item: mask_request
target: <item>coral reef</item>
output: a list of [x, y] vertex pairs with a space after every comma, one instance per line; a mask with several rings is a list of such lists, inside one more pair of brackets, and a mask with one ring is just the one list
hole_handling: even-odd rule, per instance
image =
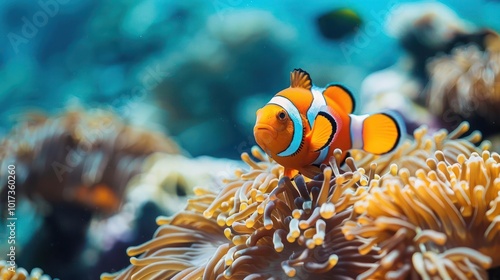
[[9, 270], [9, 265], [4, 261], [0, 261], [0, 279], [5, 280], [49, 280], [53, 279], [49, 276], [43, 273], [42, 269], [36, 268], [30, 271], [29, 273], [26, 269], [22, 268], [16, 268], [15, 271]]
[[220, 159], [204, 156], [206, 157], [189, 158], [183, 155], [163, 153], [155, 153], [147, 158], [143, 164], [142, 172], [130, 180], [126, 196], [126, 204], [141, 205], [147, 202], [154, 202], [159, 208], [163, 209], [168, 213], [174, 213], [185, 206], [187, 198], [185, 198], [193, 195], [194, 186], [207, 186], [211, 181], [214, 184], [221, 179], [229, 177], [236, 168], [242, 167], [242, 163], [238, 161], [226, 159]]
[[15, 161], [17, 174], [17, 189], [19, 193], [32, 197], [38, 196], [50, 203], [66, 202], [78, 204], [103, 214], [111, 214], [118, 211], [128, 182], [133, 176], [141, 171], [143, 161], [151, 154], [155, 152], [180, 153], [177, 145], [163, 135], [128, 126], [111, 113], [103, 110], [94, 110], [90, 111], [70, 111], [58, 117], [50, 118], [38, 115], [33, 115], [13, 129], [0, 144], [0, 156], [2, 168]]
[[411, 74], [418, 78], [426, 78], [425, 70], [426, 60], [440, 52], [449, 52], [455, 45], [464, 41], [468, 41], [467, 35], [471, 34], [476, 31], [476, 27], [471, 23], [466, 21], [458, 16], [454, 11], [444, 4], [437, 2], [425, 2], [423, 3], [406, 3], [395, 7], [390, 13], [391, 15], [385, 23], [388, 34], [398, 39], [402, 47], [410, 54], [411, 60]]
[[455, 125], [461, 121], [466, 120], [470, 122], [473, 128], [481, 130], [486, 136], [496, 133], [500, 130], [500, 119], [497, 111], [500, 106], [500, 35], [492, 33], [485, 40], [486, 49], [482, 50], [482, 46], [471, 44], [454, 48], [451, 54], [438, 56], [432, 59], [427, 65], [430, 78], [427, 95], [427, 105], [430, 111], [441, 118], [444, 124], [451, 124]]
[[[484, 151], [482, 159], [478, 154], [489, 147], [489, 142], [478, 147], [473, 144], [479, 142], [481, 135], [473, 134], [467, 138], [458, 138], [469, 129], [466, 123], [448, 135], [444, 130], [429, 136], [423, 127], [415, 132], [415, 140], [407, 142], [392, 155], [372, 157], [358, 153], [346, 160], [345, 166], [339, 167], [341, 151], [337, 151], [328, 166], [322, 166], [322, 173], [310, 181], [299, 175], [293, 181], [283, 176], [283, 168], [272, 161], [256, 147], [251, 151], [257, 162], [244, 152], [241, 158], [251, 169], [237, 170], [233, 179], [228, 179], [218, 188], [197, 188], [187, 207], [172, 217], [160, 217], [157, 221], [160, 226], [151, 241], [129, 249], [127, 253], [131, 256], [131, 266], [120, 272], [102, 275], [102, 279], [181, 279], [185, 277], [211, 279], [263, 279], [271, 277], [282, 279], [341, 279], [389, 277], [396, 279], [425, 274], [417, 262], [412, 263], [412, 257], [419, 258], [417, 246], [404, 247], [416, 235], [433, 253], [429, 238], [437, 237], [443, 246], [443, 234], [450, 233], [443, 257], [456, 262], [456, 256], [471, 257], [465, 261], [462, 257], [454, 265], [461, 268], [467, 276], [484, 276], [487, 268], [499, 266], [492, 250], [498, 250], [499, 242], [495, 236], [497, 225], [495, 207], [490, 201], [497, 203], [498, 168], [500, 156]], [[428, 216], [416, 219], [410, 203], [423, 204], [419, 196], [399, 201], [384, 202], [394, 192], [398, 194], [409, 188], [412, 192], [417, 181], [419, 189], [429, 186], [429, 192], [434, 191], [436, 183], [451, 189], [452, 184], [462, 188], [464, 197], [442, 197], [432, 196], [434, 204], [457, 203], [453, 208], [464, 213], [463, 229], [472, 224], [478, 229], [461, 242], [453, 240], [461, 234], [448, 232], [456, 221], [449, 218], [438, 221], [439, 216], [448, 214], [439, 208]], [[473, 188], [489, 190], [476, 195], [481, 201], [482, 193], [488, 193], [488, 198], [480, 203], [473, 199]], [[397, 226], [406, 230], [395, 237], [401, 243], [391, 246], [393, 231], [399, 230]], [[390, 203], [403, 203], [388, 208], [387, 213], [396, 216], [384, 217], [386, 213], [375, 207], [384, 207]], [[439, 233], [431, 234], [428, 228], [417, 229], [423, 223], [431, 223], [433, 217], [432, 229]], [[394, 226], [376, 228], [382, 221], [393, 222]], [[472, 259], [472, 250], [479, 250], [482, 255]], [[486, 232], [488, 239], [475, 238]], [[477, 219], [477, 211], [486, 218]], [[421, 258], [433, 258], [431, 252]], [[412, 236], [407, 228], [415, 229]], [[427, 273], [435, 274], [431, 267]], [[442, 265], [451, 265], [448, 260]], [[400, 192], [393, 190], [402, 187]], [[443, 195], [452, 193], [442, 191]], [[480, 172], [482, 177], [473, 172]]]
[[[468, 121], [474, 129], [480, 130], [486, 137], [499, 128], [488, 125], [498, 121], [489, 113], [491, 108], [498, 107], [496, 88], [498, 88], [496, 80], [498, 65], [498, 34], [489, 28], [479, 28], [461, 18], [450, 8], [439, 2], [405, 3], [394, 8], [386, 22], [387, 33], [395, 37], [406, 53], [393, 65], [383, 70], [370, 74], [363, 82], [361, 89], [362, 100], [364, 101], [363, 110], [369, 112], [387, 109], [404, 112], [403, 117], [410, 131], [423, 124], [428, 125], [432, 131], [443, 127], [452, 130], [462, 121]], [[488, 124], [484, 124], [485, 119]]]
[[[90, 266], [94, 265], [97, 260], [82, 259], [85, 253], [100, 254], [110, 246], [90, 246], [95, 240], [89, 240], [88, 228], [94, 222], [121, 212], [121, 205], [127, 201], [128, 184], [132, 178], [143, 171], [143, 165], [151, 155], [158, 152], [169, 153], [179, 153], [179, 149], [175, 143], [161, 134], [125, 124], [112, 112], [97, 110], [73, 110], [56, 117], [49, 117], [33, 114], [24, 118], [0, 144], [0, 165], [5, 171], [8, 164], [16, 164], [16, 196], [20, 215], [28, 216], [19, 223], [19, 230], [27, 232], [15, 245], [20, 252], [18, 264], [24, 267], [41, 267], [52, 276], [71, 279], [81, 279], [81, 273], [85, 271], [89, 274]], [[126, 227], [129, 242], [140, 242], [133, 233], [150, 235], [155, 229], [146, 225], [140, 228]], [[161, 208], [151, 209], [142, 205], [135, 205], [135, 212], [131, 219], [146, 211], [155, 216], [168, 213]], [[115, 222], [114, 230], [100, 228], [99, 233], [111, 239], [121, 230]], [[7, 199], [7, 188], [3, 184], [0, 188], [1, 200]], [[35, 214], [21, 212], [26, 204]], [[33, 215], [33, 224], [26, 225], [22, 223]], [[54, 256], [50, 258], [41, 258], [49, 252]], [[4, 244], [0, 244], [0, 251], [4, 251]], [[127, 263], [117, 262], [121, 267]]]

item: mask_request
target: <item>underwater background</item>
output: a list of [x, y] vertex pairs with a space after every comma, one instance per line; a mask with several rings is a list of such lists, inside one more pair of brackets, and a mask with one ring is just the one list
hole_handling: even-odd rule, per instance
[[[200, 186], [212, 190], [213, 201], [237, 170], [249, 168], [241, 153], [253, 153], [255, 112], [281, 90], [289, 86], [290, 72], [297, 67], [306, 70], [318, 87], [334, 82], [347, 86], [355, 96], [357, 114], [391, 110], [400, 112], [410, 136], [424, 124], [428, 134], [459, 129], [473, 146], [458, 149], [456, 158], [445, 162], [453, 165], [460, 153], [469, 158], [487, 149], [493, 154], [500, 151], [500, 16], [500, 2], [492, 0], [460, 1], [246, 1], [242, 0], [178, 1], [158, 0], [82, 1], [60, 0], [18, 0], [0, 2], [0, 151], [0, 212], [2, 216], [0, 243], [1, 279], [11, 279], [8, 269], [10, 246], [8, 169], [15, 164], [16, 266], [25, 268], [27, 274], [37, 267], [53, 279], [99, 279], [102, 273], [119, 271], [130, 265], [127, 249], [152, 239], [157, 228], [156, 217], [174, 215], [184, 208], [187, 200], [201, 195]], [[478, 130], [488, 142], [488, 149], [481, 145], [475, 134], [461, 128], [462, 121], [467, 121], [471, 131]], [[139, 279], [171, 279], [176, 273], [147, 275]], [[497, 256], [487, 268], [491, 279], [496, 279], [493, 270], [500, 262]], [[367, 157], [358, 157], [355, 165], [370, 170]], [[491, 210], [488, 217], [498, 229], [498, 210]], [[497, 188], [500, 177], [493, 171], [487, 181]], [[409, 274], [393, 275], [396, 280], [418, 275], [408, 267]], [[306, 269], [294, 279], [306, 279], [315, 274]], [[225, 231], [213, 243], [220, 244], [229, 238]], [[189, 211], [204, 213], [203, 202]], [[498, 237], [492, 237], [491, 247], [500, 248]], [[40, 270], [35, 269], [31, 279], [42, 279]], [[426, 154], [431, 158], [441, 145]], [[468, 277], [489, 275], [471, 272]], [[128, 279], [126, 272], [115, 279]], [[277, 183], [281, 175], [268, 180]], [[499, 202], [495, 195], [488, 200]], [[377, 172], [390, 172], [388, 167]], [[244, 279], [236, 273], [234, 279]]]

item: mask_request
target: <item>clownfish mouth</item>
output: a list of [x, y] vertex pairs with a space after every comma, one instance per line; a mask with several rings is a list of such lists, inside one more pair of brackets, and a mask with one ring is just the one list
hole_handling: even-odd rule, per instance
[[264, 146], [268, 146], [276, 137], [277, 139], [277, 132], [272, 126], [265, 124], [259, 124], [259, 123], [255, 125], [254, 130], [254, 135], [256, 140], [259, 145]]

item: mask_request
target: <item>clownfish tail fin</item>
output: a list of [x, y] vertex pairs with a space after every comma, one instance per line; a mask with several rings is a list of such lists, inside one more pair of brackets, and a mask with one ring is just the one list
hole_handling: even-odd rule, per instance
[[362, 135], [363, 141], [363, 150], [375, 154], [384, 154], [393, 151], [398, 145], [406, 134], [405, 127], [400, 116], [392, 111], [388, 113], [378, 113], [367, 116], [363, 123]]

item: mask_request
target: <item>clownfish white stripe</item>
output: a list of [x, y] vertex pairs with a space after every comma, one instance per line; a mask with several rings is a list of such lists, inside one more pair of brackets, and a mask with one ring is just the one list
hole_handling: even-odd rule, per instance
[[322, 92], [323, 92], [324, 89], [314, 86], [311, 88], [312, 96], [313, 94], [313, 99], [311, 105], [306, 113], [310, 128], [312, 129], [313, 125], [314, 125], [314, 121], [321, 108], [321, 107], [326, 105], [326, 102]]
[[317, 158], [312, 164], [315, 165], [319, 165], [324, 162], [328, 154], [330, 147], [328, 146], [321, 150], [320, 153]]
[[363, 115], [359, 116], [351, 114], [350, 115], [349, 114], [351, 126], [350, 124], [350, 134], [352, 146], [353, 149], [362, 149], [364, 144], [363, 141], [363, 124], [364, 120], [370, 115]]
[[286, 111], [290, 118], [293, 124], [294, 130], [292, 140], [287, 148], [283, 151], [277, 155], [283, 157], [285, 156], [289, 156], [295, 153], [299, 148], [303, 139], [303, 126], [299, 111], [293, 103], [288, 99], [282, 96], [274, 96], [267, 104], [274, 104], [282, 107]]

